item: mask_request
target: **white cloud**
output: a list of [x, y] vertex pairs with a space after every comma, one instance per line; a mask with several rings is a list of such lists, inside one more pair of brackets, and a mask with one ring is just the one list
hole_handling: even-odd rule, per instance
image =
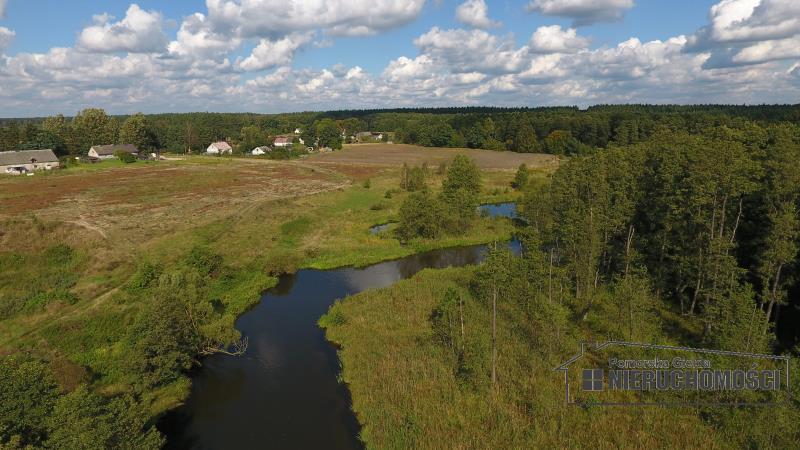
[[572, 28], [564, 30], [558, 25], [552, 25], [539, 27], [532, 35], [529, 45], [532, 51], [538, 53], [574, 53], [589, 46], [589, 39], [578, 35], [576, 29]]
[[800, 2], [793, 0], [723, 0], [711, 7], [709, 14], [710, 23], [689, 37], [686, 51], [709, 54], [705, 67], [711, 69], [763, 63], [770, 61], [794, 58], [800, 55], [798, 48], [800, 41]]
[[402, 56], [390, 62], [383, 73], [384, 77], [392, 81], [405, 81], [422, 77], [427, 76], [431, 73], [433, 65], [431, 58], [426, 55], [422, 55], [412, 60], [406, 57]]
[[122, 51], [136, 53], [160, 52], [166, 47], [167, 39], [162, 29], [162, 17], [160, 13], [155, 11], [145, 11], [136, 4], [131, 4], [124, 19], [115, 23], [110, 23], [110, 16], [106, 15], [95, 16], [96, 24], [83, 29], [78, 38], [78, 46], [83, 49], [94, 52], [109, 53]]
[[[274, 3], [259, 0], [209, 0], [209, 15], [195, 13], [184, 18], [173, 41], [155, 51], [136, 53], [127, 49], [148, 47], [130, 36], [143, 34], [125, 18], [119, 21], [105, 14], [96, 16], [93, 26], [110, 37], [102, 51], [89, 49], [81, 40], [74, 48], [54, 48], [44, 52], [0, 56], [0, 104], [14, 115], [68, 113], [90, 106], [104, 107], [113, 113], [204, 110], [227, 111], [254, 110], [268, 112], [320, 109], [493, 104], [498, 105], [549, 105], [635, 102], [672, 103], [722, 102], [727, 103], [783, 102], [800, 96], [800, 32], [787, 25], [798, 16], [788, 1], [768, 0], [747, 4], [739, 0], [722, 0], [709, 18], [709, 25], [688, 38], [683, 36], [646, 42], [634, 37], [614, 45], [589, 49], [590, 40], [572, 28], [554, 25], [540, 27], [521, 45], [512, 35], [478, 29], [442, 29], [435, 26], [414, 40], [417, 54], [369, 56], [390, 59], [383, 70], [370, 72], [361, 67], [338, 64], [322, 69], [293, 69], [289, 64], [300, 49], [331, 44], [334, 34], [369, 34], [382, 30], [369, 15], [418, 2], [392, 4], [379, 0], [355, 13], [351, 6], [362, 2], [355, 0], [339, 10], [322, 11], [322, 0], [311, 0], [302, 4], [319, 16], [315, 21], [294, 2], [260, 12], [252, 8]], [[13, 36], [13, 31], [0, 28], [0, 54]], [[238, 57], [243, 42], [255, 49]], [[151, 17], [158, 13], [138, 10]], [[329, 4], [342, 5], [344, 0], [336, 0]], [[702, 36], [704, 48], [696, 47]], [[265, 71], [248, 75], [242, 71]], [[239, 20], [252, 15], [253, 21]]]
[[634, 0], [531, 0], [526, 7], [527, 11], [532, 12], [537, 12], [547, 16], [555, 16], [571, 18], [574, 26], [588, 25], [599, 22], [620, 21], [624, 16], [624, 12], [634, 6]]
[[0, 27], [0, 51], [8, 47], [9, 47], [15, 36], [15, 32], [9, 29], [4, 27]]
[[443, 30], [435, 27], [416, 39], [414, 43], [425, 54], [445, 65], [448, 65], [453, 72], [470, 72], [474, 71], [500, 73], [507, 73], [516, 71], [524, 65], [527, 52], [527, 47], [516, 49], [512, 36], [501, 38], [482, 30], [467, 30], [459, 29]]
[[406, 24], [418, 17], [426, 0], [207, 0], [209, 17], [219, 30], [229, 30], [241, 37], [278, 37], [295, 32], [323, 29], [333, 35], [370, 35]]
[[493, 20], [488, 17], [488, 7], [484, 0], [467, 0], [456, 8], [456, 17], [459, 22], [477, 28], [491, 28], [500, 26], [501, 23]]
[[314, 32], [309, 33], [293, 34], [275, 41], [265, 39], [261, 39], [259, 45], [252, 50], [252, 54], [238, 64], [239, 68], [249, 71], [261, 70], [281, 65], [289, 65], [293, 59], [295, 52], [300, 48], [309, 43], [313, 40]]
[[737, 43], [786, 38], [800, 33], [800, 3], [795, 0], [723, 0], [711, 7], [709, 15], [711, 24], [700, 29], [690, 40], [691, 45], [700, 48], [707, 48], [722, 44]]
[[184, 19], [177, 34], [177, 39], [169, 44], [168, 48], [170, 53], [181, 56], [187, 56], [201, 58], [212, 58], [229, 52], [239, 47], [241, 40], [235, 37], [221, 33], [215, 32], [208, 21], [206, 16], [200, 13], [196, 13], [185, 18]]

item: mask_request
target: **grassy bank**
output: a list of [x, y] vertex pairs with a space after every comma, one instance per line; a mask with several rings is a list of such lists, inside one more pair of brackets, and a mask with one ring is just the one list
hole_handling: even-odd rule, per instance
[[[367, 291], [335, 304], [319, 323], [326, 328], [326, 337], [341, 347], [342, 377], [352, 393], [353, 407], [362, 426], [361, 437], [368, 448], [441, 448], [443, 441], [450, 448], [622, 448], [636, 441], [638, 447], [674, 448], [702, 447], [725, 448], [724, 442], [688, 408], [583, 408], [564, 405], [563, 376], [552, 369], [562, 361], [557, 357], [544, 358], [531, 348], [524, 331], [514, 319], [515, 311], [502, 311], [498, 319], [498, 387], [494, 390], [488, 382], [491, 309], [471, 297], [463, 288], [469, 284], [473, 268], [425, 270], [386, 289]], [[431, 326], [432, 312], [450, 287], [467, 296], [464, 309], [466, 339], [477, 354], [476, 378], [465, 377], [454, 370], [453, 354], [438, 342]]]

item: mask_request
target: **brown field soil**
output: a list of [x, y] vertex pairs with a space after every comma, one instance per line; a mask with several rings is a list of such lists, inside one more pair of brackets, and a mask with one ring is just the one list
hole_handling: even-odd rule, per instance
[[418, 165], [424, 162], [434, 168], [442, 162], [448, 162], [458, 154], [463, 154], [475, 160], [479, 167], [490, 170], [508, 170], [515, 169], [523, 163], [534, 169], [554, 169], [558, 167], [559, 161], [556, 156], [544, 154], [528, 154], [461, 148], [433, 148], [402, 144], [352, 144], [344, 146], [343, 150], [330, 153], [317, 154], [307, 158], [307, 162], [322, 164], [370, 166], [400, 166], [404, 163], [411, 165]]
[[62, 172], [25, 178], [0, 177], [0, 219], [35, 213], [40, 218], [74, 223], [91, 230], [98, 228], [105, 231], [119, 227], [145, 233], [154, 229], [167, 228], [171, 229], [189, 221], [194, 225], [212, 220], [259, 201], [304, 196], [350, 185], [347, 177], [329, 169], [310, 166], [301, 163], [243, 159], [210, 161], [206, 158], [190, 158], [187, 163], [168, 161], [152, 164], [140, 164], [88, 172], [66, 170]]

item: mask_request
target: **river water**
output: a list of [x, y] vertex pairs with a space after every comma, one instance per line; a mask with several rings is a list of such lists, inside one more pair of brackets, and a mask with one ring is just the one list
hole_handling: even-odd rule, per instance
[[[351, 408], [349, 390], [336, 380], [340, 370], [335, 348], [325, 340], [324, 333], [317, 325], [318, 320], [336, 300], [368, 289], [385, 287], [427, 268], [459, 267], [480, 262], [487, 246], [481, 245], [431, 251], [361, 268], [343, 268], [329, 271], [305, 270], [281, 276], [278, 284], [264, 293], [259, 304], [238, 319], [235, 326], [250, 340], [246, 354], [240, 357], [217, 355], [203, 359], [202, 367], [194, 375], [191, 395], [185, 404], [162, 419], [158, 428], [167, 435], [168, 448], [217, 449], [322, 449], [356, 449], [362, 447], [358, 439], [359, 426]], [[510, 245], [515, 252], [519, 250], [519, 243], [513, 240]]]

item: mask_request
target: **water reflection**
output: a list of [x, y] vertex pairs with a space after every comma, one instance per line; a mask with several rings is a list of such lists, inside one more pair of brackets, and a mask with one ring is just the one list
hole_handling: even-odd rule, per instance
[[381, 224], [370, 227], [369, 232], [374, 235], [378, 234], [388, 229], [389, 229], [392, 224], [393, 223], [384, 223], [386, 224]]
[[503, 202], [505, 203], [488, 204], [480, 205], [479, 210], [482, 214], [485, 214], [492, 218], [497, 217], [517, 218], [516, 207], [516, 202]]

